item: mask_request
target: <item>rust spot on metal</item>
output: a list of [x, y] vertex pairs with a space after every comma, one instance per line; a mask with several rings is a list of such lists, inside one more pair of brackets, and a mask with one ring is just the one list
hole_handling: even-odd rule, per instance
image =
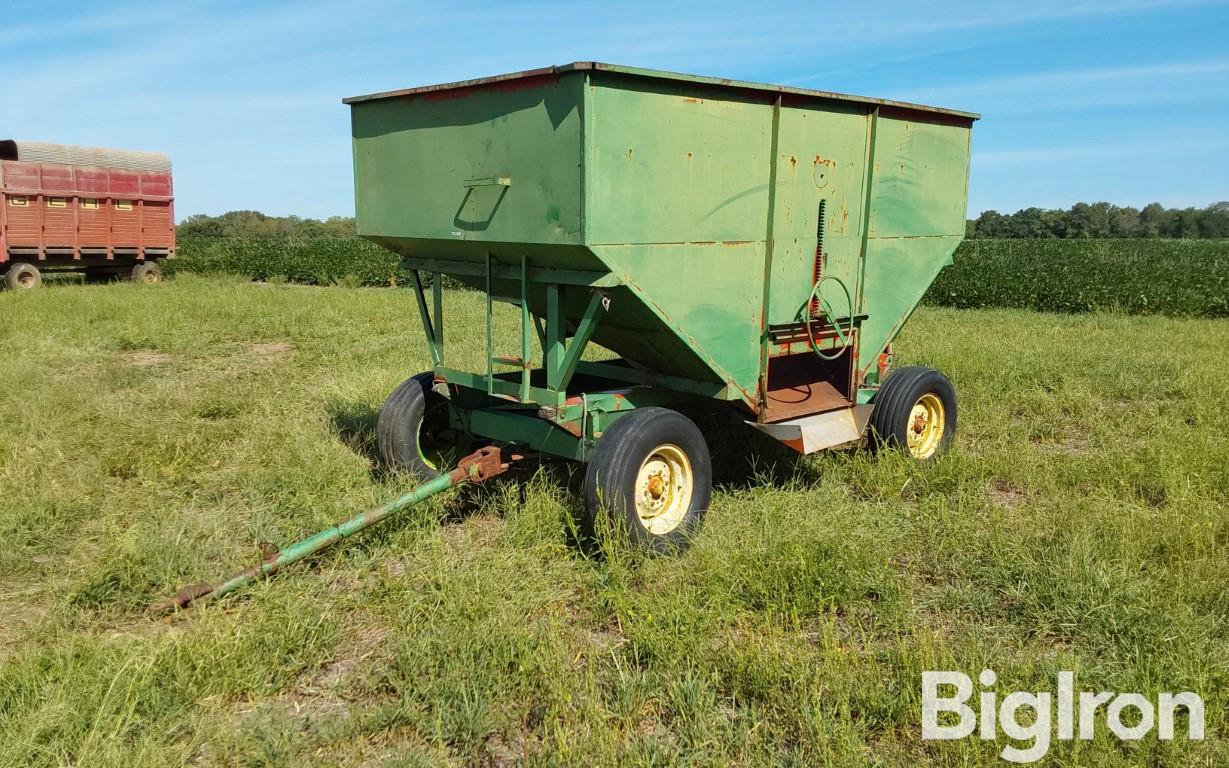
[[476, 482], [482, 482], [506, 471], [510, 463], [520, 457], [512, 458], [511, 454], [506, 457], [503, 449], [495, 446], [485, 446], [477, 451], [461, 459], [457, 467], [449, 474], [454, 483]]
[[212, 593], [214, 589], [213, 585], [206, 582], [200, 582], [182, 588], [168, 599], [154, 604], [150, 608], [151, 612], [161, 614], [183, 609], [189, 606], [195, 601]]
[[270, 542], [262, 541], [258, 544], [261, 554], [262, 562], [269, 563], [275, 561], [280, 553]]
[[798, 452], [805, 455], [805, 450], [802, 438], [795, 438], [797, 439], [783, 440], [781, 442]]

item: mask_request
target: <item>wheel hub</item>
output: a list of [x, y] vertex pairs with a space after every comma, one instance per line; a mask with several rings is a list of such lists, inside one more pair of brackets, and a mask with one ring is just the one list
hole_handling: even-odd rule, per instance
[[657, 447], [643, 462], [636, 478], [635, 496], [637, 517], [648, 531], [658, 535], [668, 533], [676, 528], [684, 519], [690, 506], [694, 484], [694, 479], [690, 462], [683, 451], [675, 445], [668, 444]]
[[451, 424], [448, 402], [439, 402], [427, 408], [419, 427], [418, 442], [419, 456], [426, 465], [437, 471], [448, 467], [467, 450], [465, 435]]
[[945, 427], [945, 410], [941, 399], [935, 393], [927, 393], [917, 400], [911, 411], [906, 434], [909, 453], [916, 458], [927, 459], [935, 454], [942, 440]]

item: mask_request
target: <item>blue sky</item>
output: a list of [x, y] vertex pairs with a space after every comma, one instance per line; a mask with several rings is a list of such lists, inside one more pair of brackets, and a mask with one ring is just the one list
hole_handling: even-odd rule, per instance
[[1202, 206], [1229, 196], [1229, 0], [1075, 0], [803, 3], [693, 2], [514, 2], [434, 3], [351, 0], [347, 2], [168, 2], [34, 3], [3, 0], [0, 33], [0, 137], [167, 151], [175, 161], [178, 216], [243, 208], [316, 217], [353, 214], [348, 112], [340, 97], [583, 60], [594, 60], [932, 103], [984, 113], [975, 127], [970, 215], [991, 207], [1006, 212], [1027, 206], [1066, 207], [1080, 200], [1139, 205], [1156, 200], [1170, 206]]

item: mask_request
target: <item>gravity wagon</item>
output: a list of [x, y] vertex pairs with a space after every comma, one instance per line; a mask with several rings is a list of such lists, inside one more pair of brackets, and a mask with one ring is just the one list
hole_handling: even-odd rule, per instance
[[[890, 372], [890, 344], [963, 237], [973, 113], [837, 94], [584, 62], [526, 72], [351, 98], [358, 234], [404, 256], [434, 368], [406, 379], [387, 399], [377, 421], [378, 450], [386, 464], [416, 472], [425, 482], [399, 498], [290, 545], [221, 582], [190, 585], [154, 608], [180, 610], [274, 573], [451, 486], [493, 478], [528, 449], [586, 463], [587, 524], [606, 516], [635, 543], [653, 551], [680, 548], [699, 527], [711, 493], [710, 455], [704, 437], [684, 412], [699, 404], [731, 409], [750, 425], [804, 454], [869, 439], [927, 462], [945, 450], [956, 428], [956, 399], [948, 378], [930, 368], [908, 367]], [[442, 282], [447, 276], [485, 295], [485, 327], [447, 326]], [[485, 361], [474, 371], [455, 364], [444, 343], [448, 337], [485, 338]], [[494, 321], [497, 302], [520, 323]]]
[[[401, 255], [409, 269], [434, 368], [405, 380], [388, 398], [378, 419], [378, 447], [384, 461], [431, 479], [477, 444], [512, 445], [586, 463], [588, 522], [609, 514], [636, 543], [658, 550], [682, 545], [702, 521], [712, 489], [709, 450], [698, 428], [678, 410], [697, 400], [717, 401], [738, 412], [747, 423], [804, 454], [869, 439], [928, 461], [946, 449], [956, 427], [956, 400], [950, 381], [936, 370], [910, 366], [889, 373], [892, 341], [963, 237], [973, 113], [817, 91], [580, 62], [538, 70], [351, 98], [358, 234]], [[485, 328], [447, 326], [441, 284], [446, 276], [484, 293], [488, 309]], [[448, 334], [486, 337], [485, 368], [469, 371], [452, 364], [445, 341]], [[514, 338], [503, 338], [492, 314], [497, 301], [520, 311]], [[618, 355], [612, 359], [585, 359], [594, 344]]]

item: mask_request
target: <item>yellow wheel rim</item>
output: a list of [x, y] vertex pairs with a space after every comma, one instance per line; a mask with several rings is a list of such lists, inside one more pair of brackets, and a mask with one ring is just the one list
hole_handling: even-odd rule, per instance
[[639, 520], [646, 530], [655, 535], [662, 535], [671, 532], [682, 523], [690, 506], [694, 485], [694, 478], [690, 462], [682, 449], [672, 444], [664, 444], [655, 449], [643, 462], [636, 477], [635, 492], [636, 510]]
[[912, 409], [906, 430], [908, 451], [914, 458], [927, 459], [934, 455], [940, 446], [945, 430], [945, 410], [941, 399], [935, 393], [927, 393], [917, 400]]

